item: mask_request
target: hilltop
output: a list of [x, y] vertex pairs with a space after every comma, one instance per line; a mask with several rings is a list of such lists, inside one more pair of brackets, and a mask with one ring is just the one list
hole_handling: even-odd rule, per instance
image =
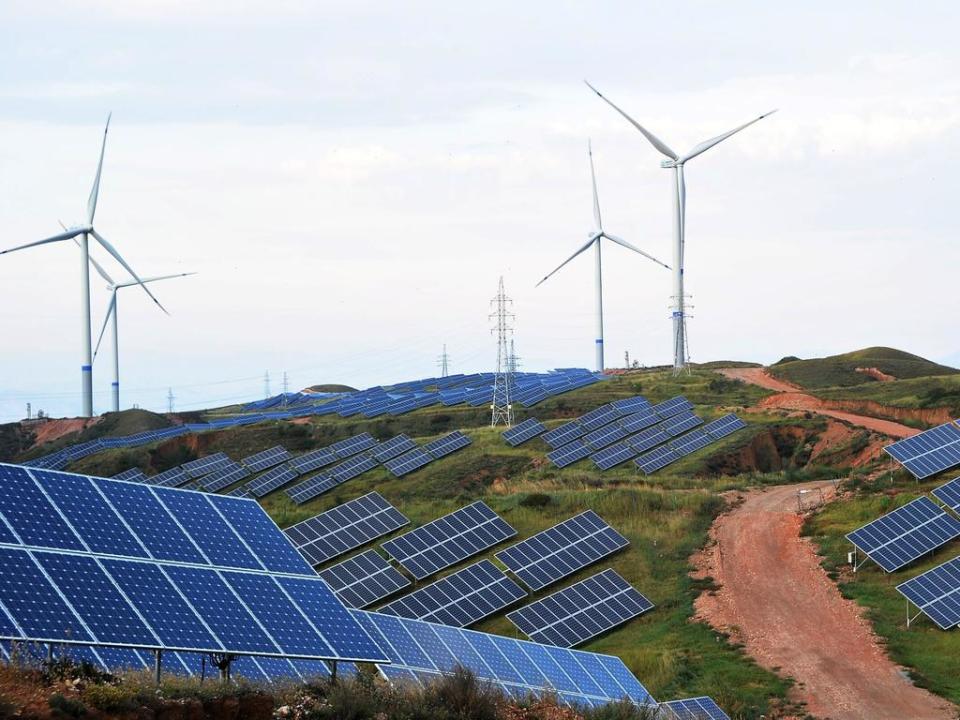
[[774, 376], [807, 389], [856, 386], [868, 383], [958, 374], [960, 370], [935, 363], [922, 357], [900, 350], [884, 347], [872, 347], [838, 355], [805, 360], [789, 356], [769, 367], [769, 372]]

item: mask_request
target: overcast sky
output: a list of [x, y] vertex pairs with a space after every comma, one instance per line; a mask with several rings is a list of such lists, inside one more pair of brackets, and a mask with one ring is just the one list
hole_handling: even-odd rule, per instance
[[[555, 3], [346, 3], [106, 0], [71, 3], [8, 0], [0, 5], [0, 211], [4, 247], [22, 244], [82, 221], [106, 114], [113, 111], [96, 226], [143, 276], [195, 270], [199, 275], [153, 286], [172, 315], [164, 316], [134, 287], [120, 295], [122, 403], [164, 410], [169, 386], [183, 410], [260, 397], [266, 369], [277, 392], [285, 369], [292, 389], [326, 381], [366, 386], [428, 376], [446, 342], [453, 372], [491, 370], [496, 356], [487, 313], [500, 274], [515, 302], [517, 351], [526, 370], [593, 365], [593, 268], [584, 254], [535, 291], [534, 284], [582, 244], [593, 227], [586, 143], [592, 137], [605, 227], [670, 262], [669, 173], [641, 135], [582, 85], [585, 77], [679, 152], [774, 107], [781, 111], [688, 164], [687, 286], [694, 306], [689, 335], [692, 360], [738, 359], [771, 362], [785, 355], [812, 357], [878, 344], [959, 364], [956, 195], [960, 173], [960, 51], [956, 47], [957, 3]], [[22, 417], [27, 401], [57, 416], [80, 411], [79, 251], [66, 242], [0, 257], [0, 422]], [[607, 366], [621, 366], [624, 350], [646, 365], [670, 363], [669, 272], [620, 247], [604, 247]], [[95, 408], [108, 409], [110, 370], [106, 355], [95, 363]], [[95, 336], [110, 298], [97, 279], [93, 299]]]

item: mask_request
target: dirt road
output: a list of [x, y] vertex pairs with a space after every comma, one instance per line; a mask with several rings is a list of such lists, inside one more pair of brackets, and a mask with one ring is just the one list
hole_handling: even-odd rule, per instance
[[911, 684], [899, 668], [887, 656], [855, 602], [845, 600], [823, 570], [811, 543], [799, 535], [803, 519], [797, 512], [797, 490], [814, 490], [804, 497], [819, 498], [819, 487], [830, 497], [833, 485], [818, 482], [752, 491], [743, 495], [743, 503], [718, 519], [710, 533], [715, 542], [694, 560], [700, 575], [712, 577], [721, 588], [715, 593], [703, 593], [696, 603], [697, 615], [745, 645], [746, 651], [763, 666], [796, 680], [791, 699], [805, 703], [807, 711], [815, 717], [837, 720], [904, 720], [945, 720], [957, 718], [957, 710], [947, 702]]
[[722, 368], [717, 371], [730, 378], [754, 384], [777, 393], [761, 400], [757, 407], [805, 411], [828, 416], [840, 420], [899, 439], [913, 436], [921, 431], [893, 421], [880, 419], [831, 408], [828, 402], [802, 392], [802, 389], [772, 376], [763, 368]]

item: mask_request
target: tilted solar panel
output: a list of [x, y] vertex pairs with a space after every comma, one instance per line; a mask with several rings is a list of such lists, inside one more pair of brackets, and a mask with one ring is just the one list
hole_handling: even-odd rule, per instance
[[433, 461], [433, 457], [418, 447], [385, 462], [384, 467], [392, 474], [397, 477], [401, 477], [422, 467]]
[[318, 573], [330, 586], [339, 600], [349, 607], [363, 608], [396, 592], [411, 585], [411, 581], [387, 562], [376, 550], [368, 550]]
[[960, 464], [960, 426], [954, 421], [931, 429], [909, 438], [897, 442], [885, 447], [885, 452], [898, 461], [918, 479], [923, 479]]
[[552, 429], [542, 435], [542, 439], [552, 448], [556, 449], [580, 437], [583, 432], [583, 428], [576, 422], [570, 422]]
[[286, 493], [295, 504], [302, 504], [342, 484], [325, 470], [286, 490]]
[[132, 467], [114, 476], [110, 479], [140, 483], [147, 482], [147, 476], [139, 467]]
[[378, 462], [372, 457], [366, 454], [354, 456], [330, 468], [326, 471], [333, 479], [339, 483], [343, 483], [368, 471], [378, 467]]
[[680, 459], [681, 455], [669, 445], [664, 445], [643, 454], [634, 461], [638, 468], [647, 474], [651, 474]]
[[291, 455], [284, 447], [278, 445], [245, 458], [241, 462], [253, 472], [259, 472], [275, 466], [285, 461], [290, 459]]
[[960, 625], [960, 556], [957, 557], [897, 586], [897, 590], [902, 594], [922, 612], [935, 622], [942, 629], [950, 629]]
[[656, 716], [659, 720], [662, 715], [663, 720], [730, 720], [729, 716], [720, 708], [712, 698], [705, 696], [664, 702], [659, 705], [660, 713]]
[[688, 412], [693, 410], [693, 405], [684, 396], [678, 396], [653, 406], [652, 409], [656, 414], [665, 419], [681, 413]]
[[405, 434], [401, 434], [381, 443], [371, 452], [371, 456], [381, 464], [408, 451], [416, 448], [416, 443]]
[[459, 431], [455, 431], [443, 437], [425, 444], [422, 449], [435, 459], [441, 458], [467, 446], [471, 443], [470, 438]]
[[237, 463], [231, 462], [217, 470], [201, 477], [200, 482], [203, 488], [208, 492], [216, 492], [244, 479], [250, 475], [249, 469]]
[[932, 494], [936, 497], [948, 507], [957, 512], [960, 512], [960, 478], [956, 478], [933, 490]]
[[625, 441], [630, 446], [639, 454], [651, 449], [668, 441], [671, 437], [659, 427], [655, 426], [642, 431], [628, 437]]
[[593, 410], [579, 417], [578, 422], [585, 433], [594, 430], [612, 422], [623, 414], [613, 405], [604, 405]]
[[582, 439], [585, 444], [589, 446], [592, 450], [598, 450], [622, 439], [628, 435], [628, 431], [618, 422], [613, 422], [584, 435]]
[[620, 442], [607, 447], [590, 456], [590, 458], [600, 470], [606, 470], [635, 457], [638, 453], [627, 442]]
[[332, 444], [327, 448], [336, 454], [338, 458], [345, 459], [376, 446], [377, 442], [369, 433], [365, 432], [360, 434]]
[[623, 428], [629, 433], [635, 433], [657, 424], [661, 419], [651, 409], [647, 409], [625, 416], [619, 421]]
[[683, 412], [673, 416], [661, 423], [659, 427], [671, 437], [675, 437], [703, 423], [701, 418], [691, 413]]
[[311, 564], [317, 565], [391, 532], [409, 523], [407, 518], [375, 491], [287, 528], [283, 531], [293, 544]]
[[529, 418], [517, 425], [503, 432], [502, 437], [510, 445], [515, 447], [547, 431], [545, 425], [535, 418]]
[[605, 522], [593, 510], [587, 510], [496, 554], [497, 558], [511, 571], [533, 590], [538, 590], [589, 565], [606, 556], [629, 545], [629, 541]]
[[565, 467], [589, 456], [592, 451], [581, 439], [576, 439], [559, 448], [548, 453], [547, 456], [550, 461], [559, 468]]
[[296, 470], [286, 464], [282, 464], [274, 467], [266, 471], [250, 482], [246, 484], [246, 487], [253, 496], [258, 498], [263, 497], [275, 490], [293, 481], [299, 476]]
[[610, 404], [617, 409], [623, 415], [627, 415], [640, 412], [651, 407], [650, 402], [642, 396], [633, 397], [614, 401]]
[[290, 459], [289, 464], [301, 474], [305, 474], [334, 463], [338, 460], [335, 454], [327, 448], [320, 448], [298, 456], [294, 457]]
[[179, 487], [189, 482], [191, 478], [180, 466], [176, 466], [153, 476], [148, 476], [146, 483], [162, 487]]
[[179, 467], [192, 479], [194, 479], [218, 469], [231, 461], [224, 452], [218, 452], [196, 460], [184, 463]]
[[729, 414], [712, 421], [703, 426], [702, 430], [715, 439], [720, 439], [729, 435], [738, 430], [746, 427], [746, 423], [733, 414]]
[[422, 579], [459, 562], [515, 535], [516, 531], [482, 501], [477, 501], [465, 507], [382, 544], [383, 549], [417, 579]]
[[948, 515], [927, 497], [920, 497], [845, 536], [856, 547], [887, 572], [893, 572], [960, 535], [960, 522]]
[[483, 560], [436, 581], [396, 600], [378, 609], [379, 613], [423, 620], [458, 627], [466, 627], [526, 597], [527, 593], [488, 560]]
[[700, 429], [694, 429], [687, 433], [670, 441], [670, 445], [677, 453], [681, 457], [685, 456], [710, 445], [715, 440]]
[[608, 569], [508, 614], [507, 618], [519, 629], [536, 642], [564, 647], [572, 647], [622, 624], [652, 609], [654, 605], [612, 569]]

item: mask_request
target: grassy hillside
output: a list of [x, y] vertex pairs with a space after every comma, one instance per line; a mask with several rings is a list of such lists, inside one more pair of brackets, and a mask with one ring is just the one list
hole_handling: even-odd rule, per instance
[[948, 408], [952, 417], [960, 417], [960, 374], [952, 374], [900, 380], [892, 382], [876, 382], [845, 388], [828, 388], [814, 392], [817, 396], [825, 399], [874, 401], [888, 406], [913, 409]]
[[960, 371], [933, 362], [906, 352], [886, 347], [874, 347], [839, 355], [815, 359], [782, 361], [770, 367], [769, 371], [774, 376], [808, 389], [835, 387], [846, 387], [879, 382], [866, 374], [857, 372], [855, 368], [875, 368], [898, 379], [902, 379], [955, 374]]

